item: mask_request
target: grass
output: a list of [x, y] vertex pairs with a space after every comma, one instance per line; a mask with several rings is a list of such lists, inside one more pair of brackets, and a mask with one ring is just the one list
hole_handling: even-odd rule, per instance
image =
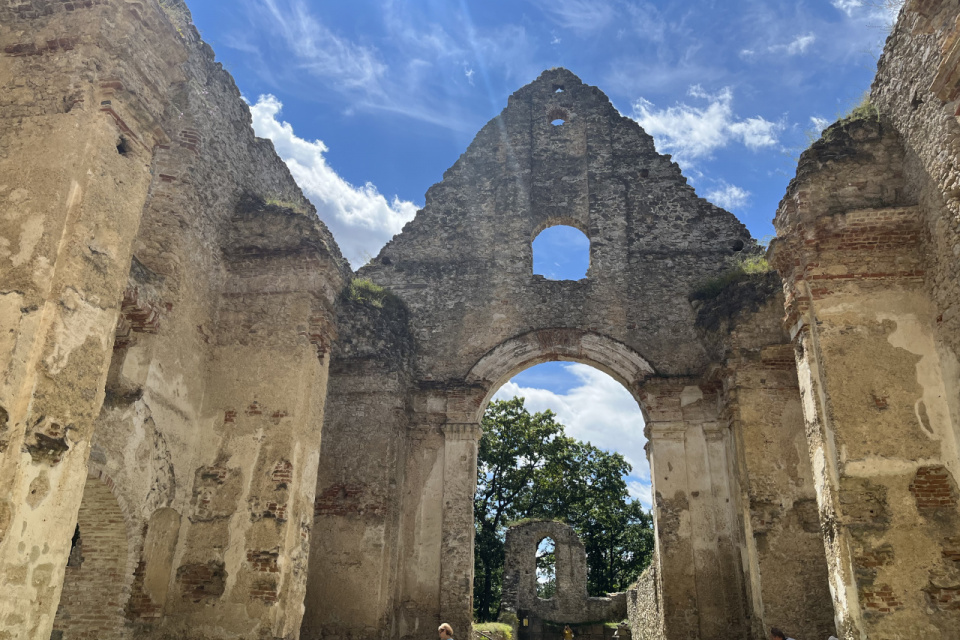
[[483, 632], [491, 635], [495, 634], [504, 640], [512, 640], [513, 638], [512, 629], [510, 625], [497, 622], [488, 622], [486, 623], [474, 623], [473, 628], [474, 632]]
[[344, 294], [347, 300], [370, 307], [381, 309], [389, 302], [399, 302], [399, 299], [390, 291], [366, 278], [354, 278], [345, 289]]
[[763, 253], [758, 253], [747, 255], [740, 253], [732, 260], [729, 268], [717, 276], [705, 281], [695, 288], [688, 298], [692, 301], [697, 300], [707, 300], [716, 298], [730, 286], [745, 279], [750, 275], [767, 273], [773, 269]]

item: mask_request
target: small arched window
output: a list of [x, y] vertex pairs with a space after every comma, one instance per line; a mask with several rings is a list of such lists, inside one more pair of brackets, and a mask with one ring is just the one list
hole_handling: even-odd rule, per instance
[[533, 261], [533, 273], [551, 280], [578, 280], [586, 277], [590, 262], [590, 240], [581, 230], [570, 226], [558, 225], [545, 229], [536, 236], [532, 243]]

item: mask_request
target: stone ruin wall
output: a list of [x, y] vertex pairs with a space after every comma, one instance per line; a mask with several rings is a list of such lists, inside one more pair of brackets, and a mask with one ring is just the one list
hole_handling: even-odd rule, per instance
[[[426, 208], [362, 273], [394, 291], [376, 303], [340, 294], [353, 274], [268, 142], [256, 139], [237, 89], [196, 33], [182, 4], [144, 2], [15, 0], [0, 8], [0, 327], [0, 420], [0, 533], [0, 638], [74, 637], [83, 631], [103, 637], [431, 638], [440, 619], [469, 626], [474, 468], [480, 410], [498, 384], [529, 364], [559, 358], [593, 363], [626, 384], [644, 408], [656, 498], [656, 565], [627, 597], [637, 637], [762, 638], [774, 623], [799, 638], [917, 635], [953, 638], [960, 604], [957, 540], [958, 308], [957, 118], [960, 72], [959, 3], [910, 0], [888, 42], [872, 92], [880, 117], [838, 123], [803, 156], [775, 220], [779, 235], [770, 255], [783, 278], [749, 278], [717, 300], [689, 304], [687, 294], [749, 235], [734, 218], [699, 199], [641, 129], [617, 115], [600, 91], [557, 69], [521, 90], [428, 194]], [[578, 226], [591, 238], [591, 269], [585, 282], [554, 282], [531, 275], [530, 239], [554, 222]], [[103, 594], [104, 615], [89, 615], [94, 592]], [[568, 123], [552, 128], [547, 118], [562, 112]], [[71, 551], [77, 517], [82, 533]]]
[[839, 636], [891, 637], [904, 634], [953, 637], [957, 624], [958, 567], [953, 559], [955, 545], [958, 402], [956, 344], [955, 218], [948, 181], [956, 154], [955, 90], [936, 79], [956, 76], [956, 63], [949, 34], [956, 31], [957, 3], [908, 2], [887, 44], [871, 94], [880, 115], [832, 125], [803, 157], [775, 220], [779, 237], [772, 256], [785, 281], [787, 324], [794, 340], [807, 435]]
[[662, 607], [656, 575], [656, 561], [643, 572], [638, 580], [627, 593], [627, 618], [630, 626], [632, 638], [639, 640], [666, 640]]
[[[606, 597], [587, 597], [587, 565], [585, 548], [572, 527], [564, 523], [549, 521], [533, 521], [510, 526], [506, 534], [501, 610], [519, 617], [535, 617], [541, 620], [561, 624], [573, 624], [591, 622], [618, 622], [627, 617], [627, 601], [625, 593], [610, 594]], [[536, 591], [537, 576], [536, 557], [538, 546], [548, 536], [554, 543], [556, 592], [550, 599], [539, 598]]]
[[[319, 444], [318, 418], [322, 416], [336, 297], [349, 272], [335, 245], [268, 142], [254, 138], [249, 113], [232, 80], [200, 40], [182, 4], [104, 2], [13, 2], [0, 7], [0, 235], [9, 241], [0, 247], [0, 363], [0, 484], [11, 489], [0, 501], [0, 638], [74, 637], [85, 632], [104, 637], [200, 637], [295, 637], [300, 625]], [[78, 509], [81, 527], [79, 565], [66, 567]], [[104, 570], [96, 545], [123, 535], [109, 544], [124, 551]], [[109, 576], [113, 595], [89, 592]], [[104, 601], [107, 612], [90, 612], [91, 595]]]

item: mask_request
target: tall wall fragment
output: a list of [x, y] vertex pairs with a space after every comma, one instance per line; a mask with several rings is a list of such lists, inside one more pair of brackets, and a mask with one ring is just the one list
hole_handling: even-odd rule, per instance
[[[102, 1], [83, 3], [31, 2], [0, 7], [0, 119], [0, 326], [0, 484], [10, 488], [0, 499], [0, 638], [47, 638], [54, 625], [65, 639], [80, 631], [74, 595], [56, 612], [69, 558], [80, 563], [70, 571], [84, 573], [82, 540], [97, 541], [96, 491], [83, 495], [88, 472], [105, 481], [122, 510], [115, 595], [89, 601], [118, 622], [101, 635], [124, 637], [294, 637], [300, 626], [329, 350], [335, 336], [335, 300], [349, 272], [334, 243], [269, 143], [253, 137], [248, 107], [191, 25], [184, 5]], [[96, 571], [92, 551], [85, 572]], [[77, 513], [84, 508], [77, 537]]]
[[949, 591], [955, 569], [946, 552], [957, 519], [955, 474], [957, 465], [955, 360], [942, 347], [937, 334], [937, 309], [926, 282], [931, 264], [926, 257], [923, 206], [918, 206], [916, 182], [908, 180], [903, 142], [887, 118], [872, 116], [835, 123], [804, 155], [775, 221], [780, 236], [773, 255], [785, 282], [787, 323], [794, 341], [807, 438], [824, 538], [838, 632], [845, 638], [882, 637], [910, 632], [947, 638], [955, 616], [941, 598], [944, 587]]

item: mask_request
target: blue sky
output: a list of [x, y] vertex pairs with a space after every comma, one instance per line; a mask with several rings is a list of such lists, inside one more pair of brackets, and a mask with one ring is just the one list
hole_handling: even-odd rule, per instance
[[[673, 154], [699, 195], [735, 213], [758, 239], [773, 233], [771, 220], [803, 148], [868, 89], [893, 12], [885, 0], [737, 1], [642, 2], [629, 0], [354, 0], [347, 2], [308, 0], [187, 0], [197, 28], [232, 75], [251, 106], [257, 135], [270, 138], [355, 268], [363, 264], [422, 207], [425, 192], [460, 155], [480, 128], [506, 105], [508, 95], [551, 67], [564, 66], [605, 92], [620, 112], [637, 120], [653, 137], [660, 152]], [[609, 384], [578, 365], [553, 365], [548, 376], [526, 371], [512, 382], [524, 391], [539, 390], [569, 404], [606, 396]], [[548, 277], [581, 277], [563, 259], [574, 245], [562, 239], [551, 243], [540, 263]], [[607, 440], [603, 427], [576, 426], [595, 445]], [[637, 452], [622, 451], [636, 462]]]

